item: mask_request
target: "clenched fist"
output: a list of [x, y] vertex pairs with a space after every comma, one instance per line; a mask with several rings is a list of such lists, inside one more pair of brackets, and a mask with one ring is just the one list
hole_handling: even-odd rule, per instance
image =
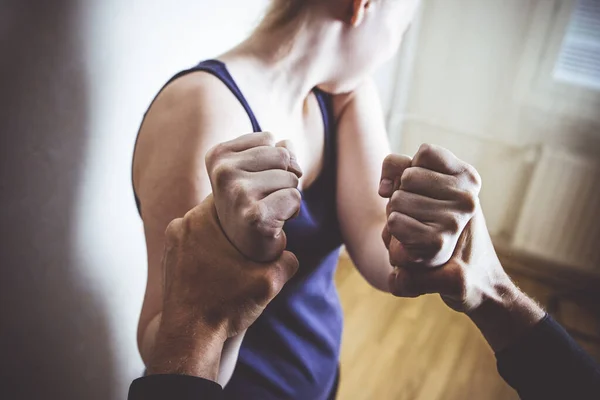
[[479, 205], [478, 196], [481, 186], [479, 174], [473, 167], [457, 158], [448, 150], [430, 145], [422, 145], [414, 158], [398, 155], [390, 155], [384, 160], [380, 193], [381, 197], [390, 198], [387, 209], [388, 222], [383, 234], [384, 240], [390, 251], [390, 261], [393, 266], [404, 267], [417, 265], [421, 267], [438, 267], [448, 262], [454, 251], [459, 238], [465, 227], [474, 215]]
[[206, 164], [212, 187], [217, 213], [222, 227], [229, 239], [245, 256], [255, 261], [266, 262], [274, 260], [286, 248], [286, 238], [283, 228], [286, 221], [294, 217], [299, 212], [301, 204], [301, 195], [297, 188], [302, 173], [289, 142], [282, 142], [275, 144], [274, 136], [269, 133], [252, 133], [218, 145], [211, 149], [206, 156]]
[[268, 263], [258, 263], [249, 260], [234, 247], [225, 235], [219, 223], [212, 195], [182, 217], [171, 222], [165, 233], [165, 250], [163, 259], [164, 279], [164, 289], [163, 310], [154, 348], [148, 367], [148, 374], [171, 374], [201, 376], [213, 380], [217, 379], [223, 346], [226, 340], [243, 332], [259, 317], [266, 307], [298, 269], [298, 261], [292, 253], [286, 252], [280, 253], [275, 261]]
[[166, 230], [165, 254], [163, 259], [165, 279], [164, 309], [161, 322], [163, 326], [201, 326], [213, 331], [222, 332], [228, 338], [236, 335], [248, 328], [258, 317], [267, 305], [277, 294], [298, 269], [298, 260], [291, 252], [280, 253], [272, 263], [259, 263], [246, 259], [227, 239], [220, 226], [212, 196], [190, 211], [182, 218], [174, 220]]
[[503, 269], [494, 250], [477, 197], [481, 186], [479, 175], [473, 167], [460, 160], [447, 150], [435, 146], [423, 145], [413, 159], [403, 156], [389, 156], [384, 163], [380, 195], [391, 199], [388, 205], [388, 223], [382, 236], [390, 252], [390, 261], [397, 267], [390, 277], [390, 290], [394, 295], [402, 297], [415, 297], [430, 293], [438, 293], [449, 306], [455, 310], [467, 313], [476, 312], [487, 300], [504, 298], [518, 292]]

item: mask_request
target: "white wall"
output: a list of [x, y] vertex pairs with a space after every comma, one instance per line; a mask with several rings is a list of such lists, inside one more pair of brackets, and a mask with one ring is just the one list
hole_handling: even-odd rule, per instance
[[508, 238], [512, 235], [530, 177], [532, 164], [541, 145], [564, 148], [589, 157], [598, 157], [600, 148], [600, 93], [555, 82], [551, 74], [574, 0], [424, 0], [417, 41], [410, 56], [414, 59], [407, 100], [402, 97], [407, 88], [400, 89], [390, 117], [390, 131], [397, 150], [413, 154], [422, 142], [436, 143], [452, 150], [460, 157], [475, 165], [483, 176], [484, 186], [481, 196], [490, 229], [494, 234]]
[[135, 334], [146, 276], [145, 247], [141, 221], [136, 212], [131, 186], [130, 171], [135, 136], [143, 114], [155, 94], [173, 74], [202, 60], [216, 55], [242, 40], [257, 23], [266, 4], [265, 0], [243, 0], [225, 2], [216, 7], [214, 2], [194, 0], [182, 1], [112, 0], [91, 3], [84, 18], [90, 22], [87, 28], [87, 58], [90, 77], [91, 128], [85, 168], [79, 195], [76, 224], [77, 240], [75, 251], [79, 263], [86, 266], [87, 278], [96, 283], [107, 309], [111, 310], [110, 319], [114, 351], [117, 355], [118, 386], [122, 393], [132, 378], [139, 375], [142, 370], [135, 341]]
[[1, 185], [2, 274], [0, 291], [2, 314], [2, 381], [0, 398], [21, 399], [50, 398], [104, 400], [125, 398], [129, 382], [144, 371], [136, 346], [136, 328], [146, 277], [145, 249], [141, 222], [136, 212], [130, 181], [131, 158], [135, 137], [142, 115], [155, 93], [172, 74], [231, 46], [244, 37], [256, 23], [267, 0], [207, 1], [126, 0], [78, 1], [27, 2], [12, 0], [1, 3], [0, 82]]

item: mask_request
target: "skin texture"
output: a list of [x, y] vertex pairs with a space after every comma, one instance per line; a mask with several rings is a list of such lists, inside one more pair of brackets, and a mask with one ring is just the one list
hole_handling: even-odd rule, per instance
[[[359, 271], [376, 288], [388, 291], [388, 277], [392, 270], [387, 252], [379, 236], [386, 222], [385, 203], [377, 194], [381, 163], [389, 151], [381, 108], [368, 74], [394, 53], [413, 15], [418, 0], [375, 1], [329, 0], [306, 3], [291, 21], [272, 29], [259, 29], [245, 42], [218, 58], [226, 63], [263, 127], [273, 133], [273, 142], [287, 140], [294, 143], [293, 153], [303, 174], [298, 183], [299, 188], [309, 187], [319, 175], [323, 164], [323, 118], [311, 89], [318, 87], [335, 94], [334, 105], [338, 128], [338, 178], [340, 182], [337, 195], [343, 237]], [[200, 202], [215, 189], [215, 201], [226, 232], [236, 247], [254, 260], [268, 260], [281, 249], [280, 225], [294, 207], [279, 215], [274, 224], [264, 221], [265, 214], [247, 211], [267, 198], [254, 187], [254, 193], [223, 186], [214, 167], [232, 158], [217, 150], [217, 157], [205, 158], [209, 150], [253, 131], [247, 115], [239, 103], [223, 84], [211, 75], [199, 72], [182, 77], [168, 86], [158, 97], [150, 109], [141, 130], [134, 159], [134, 185], [141, 202], [148, 254], [148, 282], [138, 330], [140, 353], [147, 364], [153, 350], [163, 307], [163, 281], [161, 261], [165, 229], [171, 220], [181, 217]], [[223, 354], [219, 383], [226, 383], [233, 372], [243, 334], [227, 341]], [[252, 229], [258, 229], [265, 241], [256, 243], [249, 240]], [[228, 203], [228, 195], [234, 190], [240, 202]], [[294, 184], [291, 180], [281, 189], [293, 194]], [[236, 224], [233, 216], [242, 217], [245, 222]], [[238, 167], [239, 176], [250, 171]], [[253, 254], [254, 244], [261, 250]]]
[[454, 310], [467, 314], [478, 327], [494, 350], [502, 350], [514, 342], [545, 316], [544, 311], [516, 287], [505, 272], [495, 252], [478, 199], [481, 182], [479, 175], [473, 167], [459, 159], [447, 150], [436, 146], [423, 145], [413, 159], [397, 155], [389, 156], [383, 164], [380, 194], [389, 200], [387, 210], [388, 222], [382, 234], [384, 242], [389, 249], [391, 263], [397, 267], [389, 277], [391, 293], [400, 297], [414, 297], [434, 293], [440, 294], [445, 303]]
[[301, 195], [297, 188], [302, 172], [289, 143], [283, 142], [274, 145], [275, 139], [271, 133], [253, 133], [213, 147], [206, 156], [207, 169], [215, 199], [217, 212], [225, 232], [233, 244], [250, 259], [262, 262], [272, 261], [285, 249], [287, 242], [283, 227], [286, 221], [298, 214], [301, 204]]
[[179, 374], [197, 376], [216, 381], [221, 351], [226, 339], [246, 330], [260, 315], [268, 304], [280, 291], [285, 284], [298, 271], [298, 261], [292, 253], [281, 251], [271, 263], [259, 263], [248, 260], [229, 241], [221, 228], [213, 198], [209, 197], [182, 218], [174, 219], [166, 229], [163, 263], [165, 280], [162, 318], [156, 339], [157, 344], [148, 366], [148, 374]]
[[[275, 262], [257, 263], [249, 260], [232, 245], [221, 226], [212, 194], [182, 218], [174, 219], [167, 228], [163, 260], [164, 282], [163, 312], [153, 352], [148, 365], [148, 374], [175, 374], [195, 376], [216, 381], [225, 340], [240, 333], [250, 326], [298, 269], [298, 260], [289, 251], [278, 254]], [[397, 231], [395, 224], [386, 231], [384, 238], [393, 259], [404, 260], [390, 276], [390, 284], [394, 294], [404, 297], [413, 297], [428, 293], [439, 293], [451, 308], [466, 313], [479, 328], [493, 349], [498, 352], [511, 345], [543, 318], [544, 312], [530, 299], [519, 291], [504, 272], [493, 249], [480, 209], [475, 204], [472, 216], [460, 234], [454, 253], [444, 265], [433, 269], [428, 257], [414, 262], [413, 247], [390, 247]], [[380, 191], [382, 196], [388, 198], [402, 190], [402, 176], [415, 164], [434, 166], [439, 171], [446, 171], [446, 178], [466, 179], [463, 192], [472, 194], [478, 190], [479, 180], [476, 171], [443, 148], [423, 145], [413, 160], [406, 156], [390, 155], [384, 163]], [[447, 203], [435, 199], [461, 191], [457, 181], [417, 174], [413, 179], [420, 184], [409, 188], [428, 188], [427, 197], [423, 195], [398, 211], [390, 200], [388, 215], [399, 212], [413, 215], [416, 222], [423, 218], [414, 214], [418, 208], [427, 209], [427, 221], [447, 221], [446, 217], [458, 218], [457, 214], [447, 213]], [[242, 151], [248, 144], [248, 135], [225, 145], [221, 152]], [[271, 142], [269, 134], [251, 138], [262, 143]], [[465, 202], [465, 197], [452, 197], [461, 199], [456, 203]], [[420, 257], [425, 253], [419, 248], [417, 253]], [[410, 209], [414, 203], [420, 207]], [[415, 233], [414, 238], [424, 237]]]

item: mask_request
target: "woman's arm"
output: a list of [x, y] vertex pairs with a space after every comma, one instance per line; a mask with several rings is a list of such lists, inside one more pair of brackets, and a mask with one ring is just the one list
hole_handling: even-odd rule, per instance
[[351, 94], [334, 96], [334, 109], [338, 123], [338, 178], [337, 195], [338, 215], [346, 248], [358, 270], [373, 287], [388, 292], [388, 278], [392, 271], [387, 250], [381, 238], [382, 231], [386, 223], [386, 201], [378, 195], [382, 164], [384, 159], [390, 152], [382, 109], [374, 83], [369, 80]]
[[[160, 321], [163, 304], [163, 273], [161, 263], [163, 254], [165, 229], [172, 220], [183, 216], [211, 193], [211, 187], [205, 165], [205, 155], [210, 148], [218, 143], [237, 137], [241, 132], [252, 132], [250, 124], [236, 99], [215, 77], [198, 71], [178, 79], [163, 90], [150, 109], [141, 130], [136, 149], [134, 161], [134, 186], [141, 203], [148, 257], [148, 275], [146, 291], [138, 328], [138, 345], [143, 359], [147, 363], [153, 350], [155, 338]], [[229, 380], [237, 359], [241, 338], [231, 338], [226, 345], [221, 363], [220, 383], [224, 384]]]

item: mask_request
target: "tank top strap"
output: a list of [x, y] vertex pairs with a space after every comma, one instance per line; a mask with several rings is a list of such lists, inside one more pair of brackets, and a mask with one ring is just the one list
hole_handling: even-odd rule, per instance
[[261, 132], [262, 130], [258, 121], [248, 102], [233, 78], [227, 69], [225, 64], [217, 60], [206, 60], [193, 67], [174, 76], [170, 82], [184, 75], [198, 71], [209, 73], [221, 80], [238, 100], [246, 112], [251, 122], [252, 126], [254, 132]]
[[333, 107], [333, 102], [332, 95], [317, 88], [314, 88], [313, 92], [319, 104], [323, 118], [324, 134], [324, 164], [323, 166], [325, 174], [334, 174], [337, 169], [337, 130], [335, 117]]
[[[161, 91], [171, 83], [180, 78], [193, 72], [200, 71], [208, 73], [214, 76], [223, 82], [244, 108], [250, 120], [254, 132], [261, 132], [262, 129], [254, 113], [245, 97], [224, 63], [218, 60], [210, 59], [201, 62], [195, 66], [182, 71], [173, 76], [163, 87]], [[323, 120], [324, 128], [324, 175], [335, 174], [337, 154], [336, 133], [336, 123], [333, 111], [332, 96], [316, 87], [313, 91], [319, 105]], [[134, 196], [138, 210], [141, 215], [141, 204], [134, 189]], [[136, 145], [139, 137], [139, 131], [136, 140]], [[147, 110], [143, 117], [145, 117], [148, 111]], [[152, 103], [157, 99], [155, 98]]]

